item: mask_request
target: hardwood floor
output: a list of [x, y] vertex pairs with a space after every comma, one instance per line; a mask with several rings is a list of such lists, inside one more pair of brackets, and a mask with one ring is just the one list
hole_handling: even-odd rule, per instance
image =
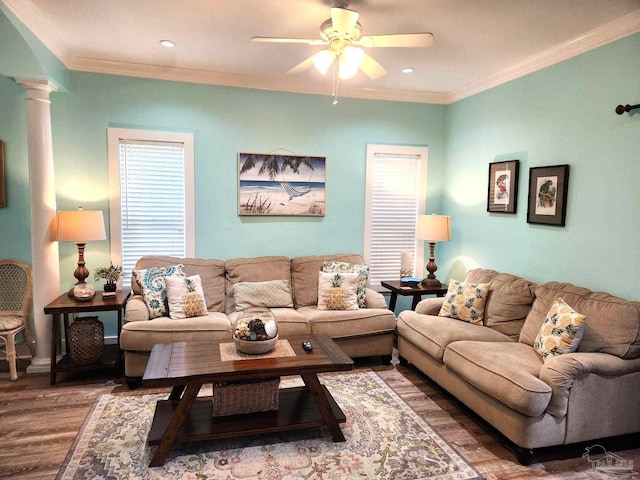
[[[27, 361], [18, 361], [19, 379], [10, 383], [7, 361], [0, 361], [0, 479], [54, 479], [86, 417], [97, 397], [104, 393], [130, 394], [127, 388], [107, 374], [97, 376], [76, 374], [72, 378], [63, 373], [57, 386], [50, 387], [48, 374], [26, 375]], [[585, 449], [558, 450], [570, 458], [537, 463], [526, 467], [519, 464], [513, 454], [498, 434], [449, 396], [413, 367], [403, 367], [398, 364], [395, 352], [393, 364], [389, 366], [359, 361], [356, 368], [370, 368], [379, 372], [382, 377], [486, 478], [504, 480], [526, 478], [571, 479], [598, 479], [611, 478], [594, 470], [589, 462], [581, 457]], [[609, 451], [618, 455], [627, 461], [632, 461], [636, 471], [640, 472], [640, 448], [619, 450], [628, 446], [623, 442], [621, 447], [605, 442], [599, 442]], [[394, 369], [403, 375], [400, 381], [392, 374]], [[621, 478], [640, 478], [639, 474]]]

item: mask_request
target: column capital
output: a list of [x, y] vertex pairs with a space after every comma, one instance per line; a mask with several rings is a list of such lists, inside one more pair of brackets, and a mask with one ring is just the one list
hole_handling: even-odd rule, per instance
[[[48, 94], [53, 91], [57, 91], [58, 87], [55, 83], [49, 80], [44, 79], [26, 78], [20, 78], [16, 77], [15, 81], [22, 86], [28, 92], [37, 93], [33, 91], [42, 92], [48, 99]], [[34, 97], [39, 95], [35, 94]]]

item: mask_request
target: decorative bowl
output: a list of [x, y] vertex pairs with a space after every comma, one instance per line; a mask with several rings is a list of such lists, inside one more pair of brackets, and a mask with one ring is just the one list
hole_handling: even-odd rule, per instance
[[276, 345], [278, 337], [278, 326], [275, 318], [269, 309], [265, 308], [250, 308], [241, 312], [234, 324], [233, 331], [233, 338], [237, 351], [250, 354], [261, 354], [266, 353], [274, 349]]

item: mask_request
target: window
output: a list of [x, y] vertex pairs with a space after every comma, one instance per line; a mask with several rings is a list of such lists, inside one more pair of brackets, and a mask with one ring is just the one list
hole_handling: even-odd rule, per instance
[[413, 253], [413, 266], [414, 276], [420, 278], [424, 263], [424, 242], [415, 240], [417, 215], [426, 213], [427, 158], [428, 148], [422, 147], [367, 145], [365, 217], [365, 258], [370, 267], [370, 288], [379, 289], [381, 281], [399, 279], [402, 252], [409, 251]]
[[169, 255], [179, 257], [195, 256], [194, 197], [194, 150], [192, 134], [108, 128], [108, 146], [110, 189], [110, 225], [111, 255], [114, 263], [123, 265], [123, 285], [130, 283], [131, 273], [138, 259], [144, 255]]

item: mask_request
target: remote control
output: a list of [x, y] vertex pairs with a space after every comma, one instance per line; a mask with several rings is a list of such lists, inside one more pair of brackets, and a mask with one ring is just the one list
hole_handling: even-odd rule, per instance
[[313, 349], [313, 347], [310, 342], [306, 341], [303, 341], [302, 344], [303, 349], [307, 351], [312, 351]]

